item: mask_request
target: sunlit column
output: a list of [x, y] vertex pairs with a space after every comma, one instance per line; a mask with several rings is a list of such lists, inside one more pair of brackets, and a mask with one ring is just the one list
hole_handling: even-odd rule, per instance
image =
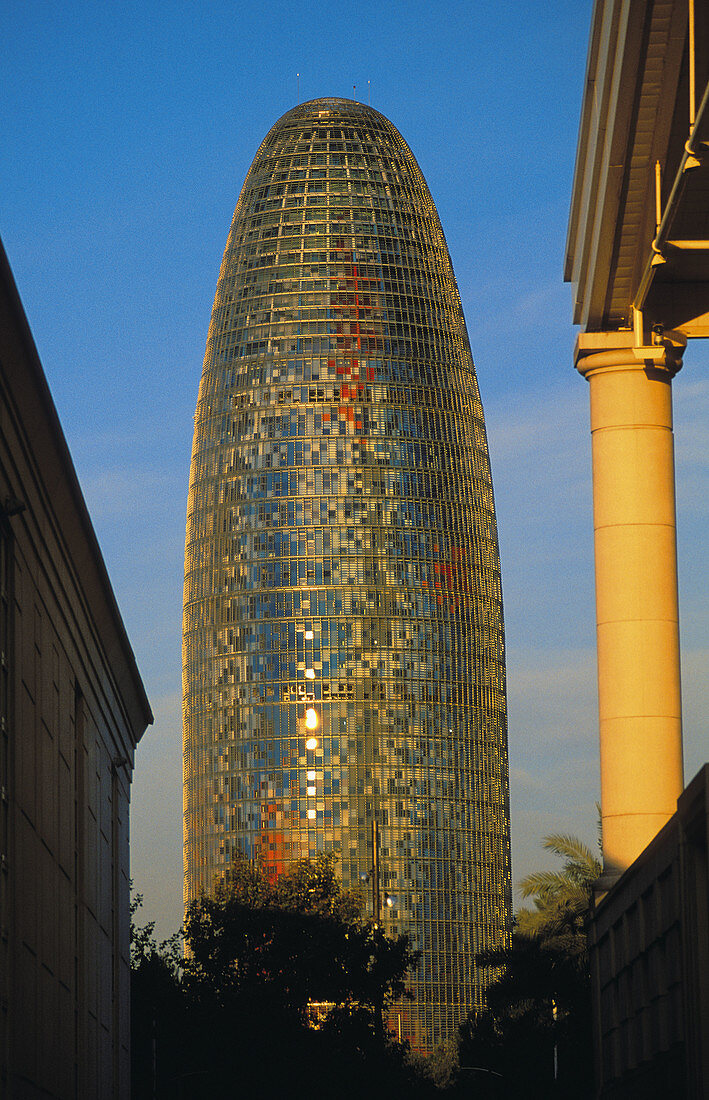
[[650, 349], [656, 359], [638, 359], [629, 332], [626, 346], [619, 346], [625, 334], [586, 334], [580, 337], [575, 365], [590, 383], [592, 447], [602, 810], [604, 869], [602, 884], [608, 886], [642, 851], [675, 810], [683, 782], [671, 380], [681, 365], [682, 346], [665, 339], [662, 348]]

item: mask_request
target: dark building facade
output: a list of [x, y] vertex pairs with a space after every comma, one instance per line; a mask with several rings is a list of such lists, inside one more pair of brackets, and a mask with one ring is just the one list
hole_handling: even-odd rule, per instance
[[128, 1098], [130, 1091], [129, 1006], [129, 793], [135, 747], [152, 717], [56, 413], [4, 252], [0, 245], [0, 1096], [11, 1098]]
[[636, 1100], [674, 1096], [697, 1100], [709, 1095], [709, 823], [709, 765], [705, 765], [680, 796], [675, 814], [593, 911], [589, 939], [594, 1001], [594, 1030], [597, 1095], [604, 1100]]
[[480, 1006], [485, 977], [475, 965], [474, 953], [507, 944], [511, 919], [504, 638], [498, 543], [484, 418], [460, 300], [440, 220], [418, 165], [398, 131], [377, 111], [351, 100], [323, 99], [297, 106], [276, 123], [259, 148], [236, 207], [219, 277], [197, 405], [187, 520], [184, 621], [185, 900], [209, 891], [237, 854], [262, 860], [275, 876], [297, 859], [335, 848], [345, 884], [356, 885], [373, 869], [373, 821], [378, 828], [382, 918], [387, 931], [409, 933], [424, 955], [414, 982], [415, 1008], [402, 1011], [401, 1030], [426, 1049], [447, 1037], [471, 1007]]

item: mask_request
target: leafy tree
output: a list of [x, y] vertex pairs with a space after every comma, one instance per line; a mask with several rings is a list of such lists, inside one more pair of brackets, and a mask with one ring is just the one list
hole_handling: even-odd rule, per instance
[[139, 925], [136, 918], [143, 903], [143, 894], [133, 894], [130, 903], [130, 955], [131, 969], [134, 973], [147, 964], [159, 959], [162, 965], [176, 977], [179, 969], [182, 953], [181, 948], [182, 938], [179, 932], [159, 943], [155, 939], [155, 922], [149, 922], [145, 925]]
[[[179, 933], [160, 943], [154, 938], [155, 921], [142, 926], [138, 924], [137, 915], [142, 904], [142, 894], [132, 896], [130, 909], [131, 999], [131, 1064], [132, 1094], [135, 1100], [145, 1097], [172, 1095], [171, 1091], [184, 1023], [184, 1007], [180, 976], [181, 940]], [[160, 1085], [164, 1081], [167, 1087], [164, 1091]]]
[[332, 854], [301, 863], [272, 883], [261, 866], [238, 860], [213, 897], [198, 899], [187, 911], [184, 934], [188, 951], [185, 959], [174, 959], [171, 942], [155, 944], [152, 925], [142, 929], [133, 923], [134, 1019], [139, 1030], [135, 1042], [134, 1096], [251, 1097], [337, 1095], [339, 1099], [401, 1095], [424, 1098], [433, 1095], [433, 1086], [407, 1064], [405, 1047], [389, 1040], [377, 1027], [378, 1010], [405, 993], [406, 972], [418, 959], [405, 936], [390, 939], [363, 918], [361, 893], [344, 889], [338, 879]]
[[405, 993], [405, 974], [417, 959], [406, 936], [388, 940], [380, 931], [361, 919], [362, 901], [360, 894], [343, 888], [336, 875], [332, 854], [322, 854], [313, 861], [302, 861], [272, 884], [260, 866], [239, 860], [212, 897], [201, 898], [189, 907], [185, 923], [185, 937], [190, 953], [185, 963], [185, 982], [189, 994], [199, 1002], [236, 1008], [247, 1004], [252, 1016], [255, 1005], [283, 1023], [305, 1023], [313, 1002], [330, 1006], [340, 1031], [348, 1015], [374, 1021], [378, 1007]]

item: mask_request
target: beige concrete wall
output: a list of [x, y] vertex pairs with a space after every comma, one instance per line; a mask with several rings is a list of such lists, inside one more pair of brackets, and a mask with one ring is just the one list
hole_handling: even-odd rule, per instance
[[0, 255], [0, 789], [0, 1094], [3, 1098], [128, 1098], [130, 1089], [129, 1038], [129, 789], [135, 745], [151, 717], [39, 363], [4, 258]]
[[126, 1016], [129, 982], [126, 914], [128, 905], [128, 787], [124, 769], [115, 769], [112, 763], [119, 750], [101, 712], [100, 702], [85, 679], [70, 639], [56, 629], [58, 607], [48, 592], [41, 593], [20, 545], [16, 545], [14, 567], [14, 650], [9, 650], [15, 690], [15, 710], [12, 728], [15, 782], [11, 800], [12, 832], [10, 867], [13, 883], [9, 1077], [11, 1094], [64, 1096], [126, 1096], [129, 1078], [129, 1048]]

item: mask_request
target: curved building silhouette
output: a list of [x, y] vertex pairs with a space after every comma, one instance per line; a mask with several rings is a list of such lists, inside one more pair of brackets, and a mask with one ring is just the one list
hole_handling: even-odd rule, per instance
[[400, 1031], [425, 1050], [449, 1036], [470, 1008], [481, 1004], [485, 975], [475, 964], [475, 953], [507, 944], [511, 922], [504, 640], [498, 543], [483, 412], [457, 287], [438, 214], [415, 158], [393, 124], [370, 107], [345, 99], [320, 99], [295, 107], [274, 125], [259, 148], [239, 198], [221, 266], [197, 404], [188, 504], [184, 612], [185, 900], [210, 891], [238, 853], [261, 860], [274, 876], [297, 859], [335, 848], [344, 883], [358, 886], [378, 864], [379, 892], [365, 888], [387, 932], [407, 932], [424, 955], [412, 985], [417, 999], [398, 1011]]

